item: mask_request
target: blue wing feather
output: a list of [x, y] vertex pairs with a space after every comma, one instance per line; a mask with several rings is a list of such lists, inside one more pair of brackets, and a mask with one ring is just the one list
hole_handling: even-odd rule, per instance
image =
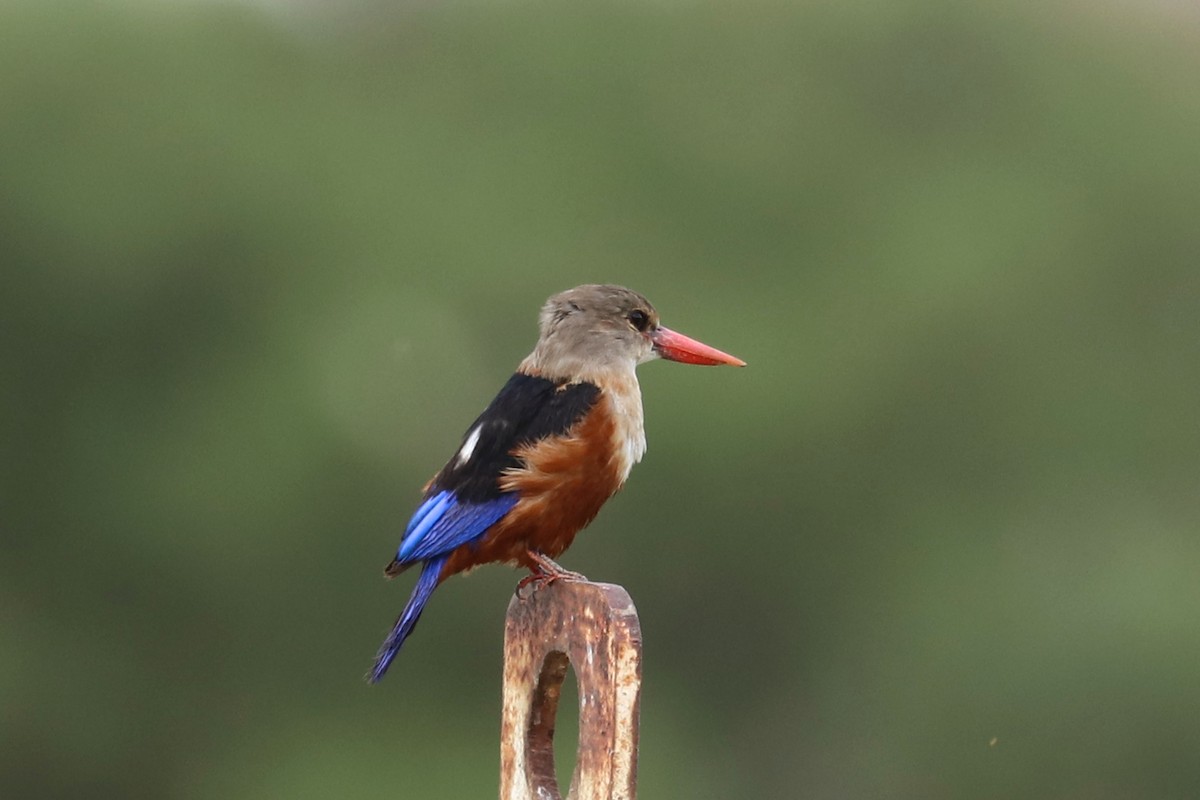
[[411, 551], [425, 536], [434, 525], [441, 520], [447, 510], [454, 501], [453, 493], [446, 491], [441, 491], [425, 499], [414, 513], [407, 526], [401, 540], [397, 555], [397, 560], [405, 560]]
[[397, 553], [396, 560], [403, 564], [433, 558], [450, 552], [460, 546], [476, 539], [511, 510], [519, 498], [516, 493], [507, 493], [483, 502], [462, 502], [450, 491], [443, 491], [429, 497], [417, 511], [410, 522]]

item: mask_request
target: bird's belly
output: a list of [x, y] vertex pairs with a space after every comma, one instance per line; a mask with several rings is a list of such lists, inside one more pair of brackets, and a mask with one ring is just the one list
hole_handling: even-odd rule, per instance
[[[538, 496], [522, 500], [508, 517], [495, 526], [480, 548], [480, 555], [490, 555], [488, 561], [512, 561], [530, 567], [525, 551], [532, 550], [555, 559], [570, 546], [578, 532], [591, 522], [615, 488], [608, 482], [578, 480]], [[494, 550], [493, 554], [485, 552], [490, 544]]]

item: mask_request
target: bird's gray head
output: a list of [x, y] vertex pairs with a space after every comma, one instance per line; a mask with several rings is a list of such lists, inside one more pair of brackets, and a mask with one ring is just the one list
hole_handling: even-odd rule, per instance
[[641, 294], [621, 286], [588, 284], [549, 297], [540, 314], [540, 336], [536, 347], [521, 365], [524, 370], [550, 378], [593, 381], [622, 374], [632, 374], [636, 365], [660, 356], [671, 360], [697, 364], [731, 364], [741, 366], [745, 362], [662, 327], [654, 306]]

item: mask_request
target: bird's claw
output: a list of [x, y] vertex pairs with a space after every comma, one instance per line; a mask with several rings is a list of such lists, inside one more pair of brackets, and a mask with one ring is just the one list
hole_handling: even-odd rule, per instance
[[533, 585], [533, 592], [546, 587], [559, 580], [578, 582], [588, 582], [588, 578], [584, 575], [575, 571], [567, 570], [545, 555], [529, 550], [527, 554], [532, 563], [530, 575], [526, 576], [519, 581], [515, 591], [518, 598], [525, 599], [533, 593], [523, 594], [524, 590]]

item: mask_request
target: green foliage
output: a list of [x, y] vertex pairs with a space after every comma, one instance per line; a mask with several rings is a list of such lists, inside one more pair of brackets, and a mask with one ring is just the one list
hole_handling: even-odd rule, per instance
[[0, 17], [0, 797], [491, 797], [496, 785], [501, 618], [516, 574], [496, 567], [444, 586], [384, 684], [371, 690], [359, 680], [412, 583], [379, 578], [420, 488], [533, 341], [536, 308], [549, 293], [586, 281], [624, 282], [653, 298], [668, 324], [749, 360], [746, 371], [643, 367], [650, 454], [567, 558], [567, 566], [626, 586], [640, 605], [647, 647], [641, 772], [644, 797], [1183, 798], [1200, 788], [1198, 453], [1200, 238], [1200, 27], [1188, 4], [857, 2], [830, 4], [346, 4], [340, 9], [179, 4], [6, 3]]

